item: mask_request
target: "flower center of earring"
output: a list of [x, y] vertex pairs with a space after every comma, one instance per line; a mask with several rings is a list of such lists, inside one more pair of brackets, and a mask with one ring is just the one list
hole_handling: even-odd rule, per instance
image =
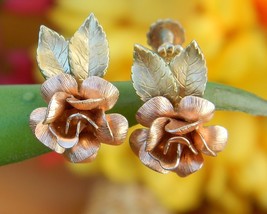
[[198, 153], [197, 149], [192, 144], [189, 140], [184, 137], [178, 136], [175, 137], [173, 137], [168, 140], [164, 147], [164, 152], [163, 150], [164, 155], [166, 155], [172, 144], [179, 144], [187, 146], [196, 156]]
[[[98, 129], [99, 128], [94, 121], [87, 116], [83, 114], [79, 113], [76, 113], [71, 115], [67, 118], [66, 123], [65, 130], [60, 129], [60, 125], [57, 129], [57, 126], [49, 125], [49, 129], [54, 136], [56, 137], [57, 141], [58, 144], [62, 147], [66, 149], [71, 148], [76, 145], [79, 141], [79, 136], [81, 132], [86, 126], [83, 122], [83, 120], [87, 121], [90, 124], [96, 129]], [[75, 131], [75, 127], [76, 125], [76, 129]]]
[[[98, 127], [96, 123], [91, 119], [87, 116], [83, 114], [79, 113], [77, 113], [70, 115], [67, 119], [66, 123], [65, 132], [66, 136], [68, 133], [70, 128], [70, 124], [73, 119], [74, 119], [78, 120], [76, 132], [77, 135], [77, 132], [80, 133], [80, 128], [81, 120], [84, 119], [96, 129], [98, 129]], [[79, 131], [78, 129], [79, 127]]]

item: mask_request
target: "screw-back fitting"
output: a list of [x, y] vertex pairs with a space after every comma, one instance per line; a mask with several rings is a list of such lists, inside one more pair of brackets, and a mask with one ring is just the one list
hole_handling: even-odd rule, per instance
[[183, 27], [176, 21], [174, 21], [170, 19], [165, 19], [167, 20], [159, 20], [151, 25], [149, 32], [147, 34], [147, 41], [150, 46], [160, 55], [168, 61], [169, 58], [171, 58], [177, 54], [182, 50], [182, 46], [181, 46], [185, 40], [184, 31]]

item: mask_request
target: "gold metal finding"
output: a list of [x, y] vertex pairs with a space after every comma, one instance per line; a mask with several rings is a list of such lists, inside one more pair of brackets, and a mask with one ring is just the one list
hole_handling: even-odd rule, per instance
[[184, 30], [181, 25], [177, 22], [170, 19], [165, 19], [167, 20], [160, 20], [151, 25], [149, 32], [147, 34], [148, 43], [153, 49], [154, 50], [159, 53], [161, 57], [168, 59], [171, 58], [176, 55], [183, 50], [181, 45], [184, 43], [185, 38], [184, 34]]

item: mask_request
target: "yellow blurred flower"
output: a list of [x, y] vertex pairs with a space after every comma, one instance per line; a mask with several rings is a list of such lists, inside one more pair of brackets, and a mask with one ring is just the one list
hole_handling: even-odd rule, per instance
[[180, 212], [191, 211], [199, 207], [203, 199], [202, 191], [203, 187], [203, 183], [205, 182], [205, 169], [200, 170], [200, 171], [185, 178], [179, 177], [173, 173], [167, 175], [163, 175], [153, 171], [144, 166], [140, 167], [140, 173], [142, 174], [143, 180], [145, 183], [163, 204], [170, 209]]

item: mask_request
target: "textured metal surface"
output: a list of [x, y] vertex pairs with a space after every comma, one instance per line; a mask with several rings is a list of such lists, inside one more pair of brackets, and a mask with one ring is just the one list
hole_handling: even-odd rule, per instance
[[78, 82], [81, 82], [89, 76], [98, 76], [102, 77], [105, 73], [109, 62], [109, 54], [108, 43], [105, 32], [93, 14], [90, 14], [74, 35], [69, 41], [67, 40], [56, 32], [44, 26], [41, 26], [39, 35], [39, 39], [37, 51], [37, 59], [38, 65], [43, 75], [46, 79], [50, 78], [61, 73], [65, 73], [74, 75]]
[[[212, 117], [215, 109], [214, 105], [207, 100], [194, 96], [187, 96], [182, 99], [180, 103], [179, 109], [176, 110], [168, 100], [167, 98], [160, 96], [151, 99], [142, 106], [137, 113], [137, 121], [147, 127], [143, 129], [138, 129], [134, 131], [130, 138], [131, 147], [135, 153], [145, 165], [156, 171], [163, 173], [169, 170], [175, 172], [180, 176], [186, 176], [200, 169], [203, 164], [203, 159], [202, 154], [213, 156], [224, 149], [227, 141], [227, 133], [226, 129], [220, 126], [203, 127], [204, 122], [208, 122]], [[160, 106], [164, 106], [162, 112]]]
[[109, 56], [108, 44], [105, 33], [92, 13], [85, 21], [74, 35], [69, 42], [55, 32], [43, 26], [41, 27], [37, 52], [37, 60], [41, 71], [47, 80], [42, 84], [41, 93], [44, 99], [48, 104], [48, 108], [39, 108], [34, 110], [30, 116], [30, 127], [38, 140], [51, 149], [59, 153], [63, 153], [66, 158], [72, 162], [87, 162], [95, 159], [101, 143], [113, 145], [119, 145], [125, 140], [128, 129], [128, 122], [124, 116], [114, 113], [105, 115], [105, 111], [110, 110], [118, 100], [119, 92], [117, 88], [109, 82], [101, 78], [105, 73], [108, 66]]
[[148, 33], [147, 34], [148, 44], [156, 51], [163, 45], [169, 43], [167, 44], [177, 45], [181, 45], [184, 43], [185, 39], [184, 30], [182, 26], [176, 21], [169, 19], [165, 19], [167, 20], [159, 20], [151, 25], [151, 26]]
[[85, 79], [89, 76], [98, 76], [102, 77], [105, 73], [108, 66], [109, 58], [109, 53], [108, 44], [105, 33], [92, 13], [85, 21], [79, 29], [70, 40], [69, 49], [69, 54], [71, 70], [76, 79], [80, 81]]
[[146, 128], [135, 130], [130, 137], [130, 144], [132, 149], [142, 162], [143, 164], [156, 171], [162, 173], [167, 173], [172, 171], [183, 177], [188, 175], [198, 170], [202, 167], [204, 161], [202, 154], [213, 156], [224, 149], [228, 137], [227, 130], [220, 126], [203, 127], [203, 124], [211, 120], [215, 110], [214, 104], [207, 100], [202, 98], [206, 87], [207, 79], [207, 71], [205, 59], [196, 41], [192, 41], [184, 50], [181, 45], [184, 40], [184, 32], [181, 26], [176, 22], [169, 20], [160, 20], [152, 25], [148, 34], [148, 43], [153, 47], [154, 51], [148, 49], [140, 45], [136, 45], [134, 51], [134, 62], [132, 68], [132, 80], [136, 92], [145, 103], [139, 109], [136, 115], [137, 121]]
[[[128, 123], [125, 117], [119, 114], [105, 114], [105, 110], [111, 109], [117, 101], [119, 93], [115, 86], [100, 77], [89, 77], [85, 80], [87, 84], [81, 84], [79, 89], [73, 87], [71, 82], [76, 80], [66, 77], [70, 74], [61, 74], [49, 79], [44, 84], [42, 88], [44, 98], [50, 102], [47, 108], [38, 108], [31, 113], [30, 120], [30, 126], [38, 139], [45, 145], [51, 149], [59, 153], [63, 153], [71, 162], [79, 162], [92, 161], [95, 157], [101, 143], [113, 145], [119, 145], [125, 140], [128, 129]], [[71, 90], [67, 87], [70, 86]]]
[[62, 73], [70, 73], [70, 69], [68, 61], [68, 41], [65, 40], [63, 36], [60, 35], [56, 32], [44, 26], [41, 26], [40, 28], [38, 45], [37, 52], [37, 59], [38, 65], [44, 77], [47, 79], [58, 74]]
[[[190, 95], [199, 96], [203, 96], [206, 87], [207, 79], [207, 71], [205, 59], [196, 41], [192, 41], [184, 50], [180, 45], [179, 53], [167, 55], [169, 57], [162, 56], [159, 52], [155, 52], [140, 45], [135, 45], [134, 50], [134, 62], [132, 68], [132, 81], [137, 93], [144, 102], [155, 96], [162, 96], [167, 97], [176, 107], [182, 97]], [[149, 41], [153, 38], [153, 41], [157, 39], [161, 41], [166, 41], [163, 39], [160, 40], [159, 32], [166, 30], [164, 27], [163, 21], [159, 22], [156, 22], [151, 29], [148, 35]], [[174, 33], [168, 29], [168, 33], [173, 35], [174, 39], [169, 41], [175, 41], [176, 36], [180, 36], [180, 33]], [[167, 20], [169, 26], [171, 22], [171, 20]], [[172, 43], [168, 43], [168, 45], [175, 45]], [[175, 22], [172, 23], [176, 26]]]
[[132, 67], [132, 78], [134, 87], [139, 95], [143, 101], [146, 101], [153, 97], [158, 96], [167, 96], [171, 99], [176, 96], [177, 92], [177, 83], [169, 67], [167, 66], [165, 61], [159, 56], [155, 53], [148, 49], [139, 45], [135, 45], [134, 50], [134, 63]]

